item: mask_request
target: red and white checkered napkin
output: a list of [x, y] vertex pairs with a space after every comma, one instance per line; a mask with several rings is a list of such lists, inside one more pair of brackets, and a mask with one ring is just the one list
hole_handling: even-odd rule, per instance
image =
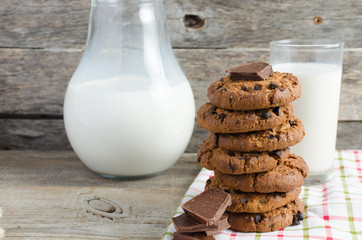
[[[361, 162], [362, 156], [362, 151], [336, 151], [334, 178], [327, 183], [322, 185], [311, 187], [303, 187], [301, 195], [299, 197], [304, 203], [306, 208], [304, 220], [297, 226], [292, 226], [278, 231], [266, 233], [244, 233], [227, 230], [215, 235], [216, 240], [227, 240], [268, 239], [272, 240], [277, 239], [315, 239], [338, 240], [353, 240], [362, 239], [362, 166]], [[182, 200], [180, 205], [203, 191], [207, 179], [213, 176], [213, 172], [203, 168], [189, 188]], [[162, 240], [172, 240], [175, 229], [171, 222], [163, 236]], [[182, 214], [183, 210], [179, 206], [174, 216]]]

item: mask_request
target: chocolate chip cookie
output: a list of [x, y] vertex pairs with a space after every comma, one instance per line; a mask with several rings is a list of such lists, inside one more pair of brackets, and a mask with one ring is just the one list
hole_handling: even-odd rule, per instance
[[211, 84], [208, 89], [208, 96], [210, 103], [218, 107], [233, 110], [250, 110], [271, 108], [288, 104], [301, 96], [301, 86], [297, 78], [290, 73], [286, 73], [274, 72], [273, 75], [262, 81], [243, 80], [235, 81], [231, 80], [229, 76], [225, 76], [221, 80]]
[[262, 110], [250, 111], [238, 111], [230, 110], [219, 108], [209, 103], [207, 103], [199, 108], [196, 118], [197, 123], [203, 128], [211, 132], [218, 133], [239, 133], [264, 130], [268, 129], [273, 128], [285, 122], [290, 119], [293, 115], [293, 104]]
[[304, 219], [304, 206], [301, 200], [297, 199], [284, 206], [268, 212], [262, 213], [230, 213], [229, 217], [229, 221], [232, 230], [244, 232], [266, 232], [275, 231], [291, 225], [298, 225], [300, 221]]
[[206, 184], [205, 189], [212, 188], [217, 188], [223, 190], [231, 195], [232, 204], [226, 208], [227, 211], [232, 212], [241, 213], [239, 212], [254, 213], [260, 213], [267, 212], [285, 205], [296, 199], [299, 195], [301, 191], [300, 187], [284, 193], [279, 192], [269, 193], [250, 193], [238, 191], [224, 185], [217, 183], [211, 179], [209, 179]]
[[214, 171], [215, 175], [213, 179], [217, 184], [222, 184], [227, 186], [233, 189], [238, 190], [245, 192], [257, 192], [261, 193], [280, 192], [287, 192], [291, 191], [295, 188], [302, 186], [304, 182], [304, 179], [307, 175], [309, 170], [307, 165], [305, 161], [300, 157], [293, 154], [289, 154], [288, 159], [279, 162], [276, 168], [268, 172], [234, 175], [222, 173], [218, 171]]
[[293, 116], [292, 118], [283, 124], [275, 128], [266, 130], [253, 132], [233, 134], [220, 134], [210, 133], [209, 140], [216, 145], [227, 150], [234, 151], [246, 152], [259, 151], [271, 151], [279, 149], [283, 149], [292, 146], [296, 144], [302, 140], [305, 134], [303, 125], [300, 120]]
[[216, 170], [223, 173], [232, 174], [237, 174], [252, 173], [263, 172], [271, 170], [277, 167], [278, 162], [286, 159], [289, 155], [289, 149], [277, 150], [269, 152], [239, 152], [229, 151], [218, 147], [207, 139], [199, 146], [197, 155], [200, 165], [210, 170]]

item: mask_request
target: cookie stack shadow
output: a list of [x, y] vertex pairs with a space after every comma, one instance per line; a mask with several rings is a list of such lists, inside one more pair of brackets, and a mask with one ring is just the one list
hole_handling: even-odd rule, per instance
[[[293, 115], [293, 108], [292, 101], [300, 97], [301, 87], [297, 78], [291, 74], [270, 71], [266, 77], [248, 75], [243, 74], [243, 66], [227, 70], [229, 75], [210, 85], [208, 91], [209, 102], [199, 108], [196, 119], [199, 125], [210, 132], [209, 137], [198, 148], [198, 160], [201, 166], [214, 171], [214, 176], [207, 181], [206, 188], [215, 187], [231, 194], [232, 202], [231, 206], [227, 207], [231, 229], [243, 232], [266, 232], [278, 230], [290, 225], [296, 225], [303, 219], [304, 207], [298, 196], [308, 172], [308, 167], [302, 158], [290, 152], [289, 147], [298, 143], [304, 136], [304, 129], [301, 121]], [[270, 65], [266, 64], [260, 70], [260, 62], [255, 71], [261, 71], [267, 67], [271, 69]], [[246, 68], [250, 71], [250, 65]]]

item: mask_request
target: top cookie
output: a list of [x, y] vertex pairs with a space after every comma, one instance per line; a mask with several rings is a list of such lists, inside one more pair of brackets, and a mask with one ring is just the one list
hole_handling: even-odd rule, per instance
[[290, 73], [286, 73], [274, 72], [274, 74], [263, 81], [244, 80], [232, 81], [228, 75], [224, 77], [219, 81], [215, 82], [210, 85], [208, 89], [208, 96], [210, 103], [218, 107], [233, 110], [251, 110], [271, 108], [288, 104], [301, 96], [301, 86], [297, 78]]

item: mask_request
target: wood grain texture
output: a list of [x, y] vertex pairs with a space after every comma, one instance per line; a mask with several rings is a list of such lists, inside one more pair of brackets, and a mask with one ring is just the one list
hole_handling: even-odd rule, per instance
[[31, 0], [27, 1], [15, 0], [1, 0], [0, 11], [0, 43], [0, 47], [25, 48], [80, 48], [84, 46], [87, 37], [88, 19], [91, 1], [89, 0]]
[[[0, 224], [6, 231], [5, 239], [108, 239], [160, 239], [182, 197], [200, 169], [197, 163], [195, 154], [186, 154], [170, 169], [161, 175], [143, 180], [125, 181], [105, 179], [89, 171], [76, 157], [71, 151], [40, 152], [30, 151], [0, 151], [0, 191], [0, 203], [3, 210], [3, 216], [0, 220]], [[83, 207], [82, 202], [85, 197], [91, 198], [96, 197], [109, 199], [118, 204], [127, 214], [122, 218], [111, 219], [90, 213]]]
[[[83, 53], [78, 50], [58, 50], [0, 49], [0, 114], [47, 114], [62, 115], [64, 94], [68, 83]], [[211, 83], [220, 79], [224, 74], [225, 68], [231, 66], [252, 61], [268, 61], [269, 55], [268, 50], [224, 49], [174, 49], [179, 62], [191, 84], [196, 102], [197, 109], [207, 101], [207, 88]], [[339, 120], [362, 120], [362, 82], [359, 78], [362, 74], [362, 51], [346, 51], [344, 55], [344, 63], [343, 78], [341, 90], [340, 109]]]
[[47, 50], [15, 49], [0, 49], [0, 113], [31, 114], [50, 114], [61, 115], [63, 100], [67, 85], [71, 77], [79, 62], [82, 53], [78, 50]]
[[66, 135], [63, 121], [54, 119], [51, 120], [47, 119], [42, 120], [26, 119], [0, 119], [0, 149], [21, 149], [52, 150], [61, 150], [72, 149]]
[[[360, 140], [350, 142], [350, 138], [342, 134], [342, 130], [350, 131], [352, 136], [356, 136], [355, 128], [362, 119], [362, 84], [360, 80], [362, 65], [361, 60], [362, 36], [359, 32], [362, 28], [362, 4], [360, 0], [326, 2], [322, 0], [312, 2], [298, 1], [266, 1], [232, 0], [228, 1], [212, 0], [164, 0], [170, 37], [178, 59], [193, 88], [197, 108], [207, 101], [206, 92], [208, 85], [222, 76], [226, 67], [252, 61], [268, 61], [268, 41], [285, 38], [338, 38], [346, 41], [347, 50], [344, 55], [344, 70], [341, 94], [339, 119], [343, 121], [339, 126], [338, 148], [362, 148], [362, 144]], [[64, 94], [69, 80], [81, 57], [87, 33], [90, 0], [31, 0], [27, 1], [13, 0], [2, 0], [0, 7], [0, 148], [29, 149], [70, 149], [61, 120]], [[207, 134], [195, 124], [194, 136], [186, 151], [195, 152], [198, 145]], [[183, 19], [186, 14], [196, 15], [205, 20], [205, 26], [197, 28], [186, 27]], [[42, 119], [52, 117], [59, 119]], [[319, 23], [313, 20], [318, 17]], [[28, 118], [41, 118], [37, 120]]]
[[[342, 1], [335, 0], [331, 1], [318, 0], [313, 2], [307, 1], [280, 1], [276, 0], [270, 1], [231, 0], [227, 1], [215, 0], [165, 0], [164, 4], [168, 21], [168, 28], [173, 46], [179, 48], [251, 48], [259, 47], [267, 48], [269, 41], [287, 38], [338, 38], [346, 41], [346, 48], [357, 48], [362, 47], [362, 36], [359, 32], [362, 28], [362, 2], [358, 0]], [[18, 0], [2, 0], [0, 7], [0, 34], [0, 47], [53, 48], [78, 48], [84, 46], [88, 24], [88, 18], [91, 0], [30, 0], [26, 1]], [[183, 19], [186, 14], [198, 15], [205, 20], [205, 27], [194, 29], [185, 26]], [[314, 17], [319, 17], [323, 20], [319, 24], [315, 24]]]
[[[71, 147], [65, 134], [64, 125], [62, 120], [54, 120], [44, 119], [40, 120], [26, 119], [0, 119], [0, 150], [3, 149], [52, 150], [69, 150]], [[338, 125], [337, 143], [336, 148], [341, 150], [346, 149], [362, 149], [362, 121], [340, 121]], [[208, 132], [195, 124], [194, 131], [190, 142], [185, 152], [192, 153], [197, 152], [198, 145], [202, 143], [208, 136]]]

